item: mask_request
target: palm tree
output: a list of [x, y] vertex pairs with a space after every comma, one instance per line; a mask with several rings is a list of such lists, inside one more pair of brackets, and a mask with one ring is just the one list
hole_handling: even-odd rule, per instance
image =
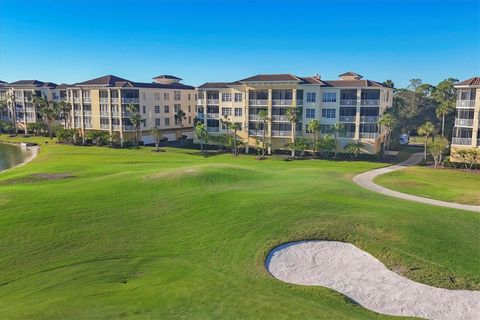
[[334, 135], [335, 142], [335, 146], [334, 153], [335, 159], [337, 156], [337, 149], [338, 141], [340, 134], [344, 134], [346, 131], [346, 129], [344, 125], [340, 123], [337, 123], [331, 128], [329, 133]]
[[291, 143], [292, 147], [291, 150], [291, 156], [295, 158], [295, 150], [294, 145], [295, 147], [295, 141], [296, 125], [298, 122], [300, 117], [301, 117], [300, 111], [301, 110], [295, 107], [291, 107], [286, 110], [286, 116], [287, 120], [291, 123]]
[[205, 145], [203, 144], [208, 142], [209, 136], [207, 129], [204, 123], [203, 122], [199, 122], [195, 125], [194, 130], [194, 134], [200, 143], [201, 148], [201, 152], [203, 152], [203, 146]]
[[16, 134], [18, 134], [18, 130], [16, 122], [16, 107], [15, 103], [14, 94], [13, 92], [7, 92], [6, 98], [6, 102], [7, 110], [9, 106], [11, 110], [11, 117], [12, 125]]
[[150, 132], [155, 141], [155, 151], [158, 152], [159, 150], [159, 146], [160, 142], [163, 138], [163, 135], [160, 129], [156, 127], [154, 127]]
[[313, 146], [313, 151], [314, 155], [316, 155], [317, 149], [317, 143], [318, 133], [320, 129], [320, 121], [315, 119], [315, 120], [310, 121], [307, 126], [310, 133], [311, 132], [313, 136], [313, 143], [312, 148]]
[[53, 106], [45, 106], [47, 107], [42, 107], [39, 112], [44, 122], [48, 129], [50, 139], [53, 139], [53, 132], [52, 128], [55, 121], [57, 117], [57, 114]]
[[262, 139], [262, 158], [266, 157], [265, 156], [266, 138], [266, 132], [269, 119], [268, 116], [268, 111], [264, 109], [261, 109], [257, 114], [258, 118], [262, 121], [263, 126]]
[[392, 114], [388, 113], [386, 113], [379, 119], [378, 123], [385, 131], [385, 141], [384, 145], [385, 157], [388, 157], [388, 155], [390, 147], [391, 139], [391, 135], [392, 129], [395, 123], [395, 119]]
[[435, 127], [432, 123], [428, 121], [421, 125], [417, 130], [418, 134], [423, 135], [425, 136], [424, 149], [424, 161], [426, 164], [427, 158], [427, 145], [428, 139], [430, 135], [434, 135], [435, 131]]
[[355, 143], [350, 143], [345, 146], [344, 150], [348, 152], [349, 153], [352, 160], [357, 160], [362, 148], [364, 146], [363, 143], [359, 142], [353, 142]]
[[181, 109], [180, 109], [176, 112], [175, 116], [175, 119], [178, 124], [181, 125], [182, 125], [182, 122], [186, 115], [185, 112]]
[[[35, 110], [35, 114], [40, 114], [42, 117], [45, 123], [49, 129], [49, 134], [51, 134], [51, 127], [52, 123], [49, 123], [51, 119], [46, 119], [42, 116], [45, 114], [47, 116], [51, 117], [51, 113], [55, 110], [51, 108], [50, 103], [46, 98], [46, 96], [39, 94], [41, 95], [35, 95], [33, 96], [31, 101], [33, 105]], [[27, 126], [25, 129], [25, 133], [27, 134]], [[46, 111], [41, 111], [45, 109], [50, 109]]]
[[229, 123], [227, 127], [229, 127], [231, 131], [232, 129], [233, 135], [233, 147], [234, 155], [236, 156], [238, 155], [237, 148], [237, 131], [240, 130], [241, 130], [241, 123], [237, 122], [232, 122], [230, 123]]
[[66, 101], [62, 101], [57, 104], [60, 115], [60, 116], [64, 121], [64, 125], [65, 129], [68, 129], [70, 126], [70, 118], [71, 120], [70, 114], [72, 107], [70, 103]]
[[448, 100], [443, 100], [439, 105], [436, 110], [436, 113], [437, 117], [442, 118], [442, 123], [441, 130], [442, 136], [444, 136], [445, 122], [445, 117], [453, 111], [455, 110], [455, 106], [454, 101]]
[[330, 134], [326, 134], [326, 135], [320, 138], [317, 143], [317, 147], [316, 147], [322, 154], [324, 158], [327, 158], [330, 152], [335, 150], [336, 148], [336, 144], [335, 139], [330, 136]]
[[388, 87], [393, 89], [394, 87], [394, 82], [391, 80], [387, 80], [383, 82], [384, 85]]
[[129, 104], [126, 109], [129, 114], [130, 114], [129, 118], [131, 122], [135, 129], [135, 146], [138, 147], [139, 139], [139, 135], [140, 125], [142, 121], [141, 114], [140, 114], [138, 109], [135, 105], [131, 104]]

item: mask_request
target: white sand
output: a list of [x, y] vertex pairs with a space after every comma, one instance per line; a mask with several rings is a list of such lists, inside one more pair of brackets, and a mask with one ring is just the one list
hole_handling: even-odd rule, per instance
[[415, 282], [387, 269], [381, 262], [366, 252], [348, 243], [332, 241], [306, 241], [284, 244], [274, 249], [267, 258], [266, 267], [273, 276], [285, 282], [304, 285], [324, 286], [340, 292], [366, 308], [376, 312], [391, 315], [420, 317], [430, 319], [480, 319], [480, 291], [456, 290], [451, 290], [434, 287]]

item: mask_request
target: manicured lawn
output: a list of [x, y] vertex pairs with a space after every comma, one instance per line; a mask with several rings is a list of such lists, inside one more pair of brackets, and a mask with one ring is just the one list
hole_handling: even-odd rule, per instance
[[448, 169], [435, 169], [428, 167], [413, 167], [380, 176], [374, 181], [388, 188], [406, 193], [435, 199], [465, 204], [480, 205], [480, 171], [475, 171], [467, 172], [467, 171]]
[[[195, 151], [169, 149], [162, 153], [153, 153], [148, 147], [137, 150], [117, 150], [108, 148], [63, 146], [51, 143], [43, 147], [38, 157], [29, 164], [0, 174], [0, 316], [6, 319], [173, 319], [383, 319], [388, 317], [376, 314], [354, 304], [338, 293], [321, 287], [307, 287], [285, 284], [271, 277], [264, 268], [264, 258], [272, 247], [287, 241], [305, 239], [330, 239], [350, 242], [374, 255], [389, 267], [417, 281], [443, 287], [480, 289], [480, 234], [480, 216], [474, 213], [435, 207], [393, 199], [365, 190], [350, 181], [355, 173], [378, 167], [378, 163], [310, 160], [288, 162], [277, 158], [260, 161], [245, 155], [235, 158], [229, 154], [204, 157]], [[60, 174], [50, 176], [63, 178], [40, 181], [30, 175], [39, 173]]]

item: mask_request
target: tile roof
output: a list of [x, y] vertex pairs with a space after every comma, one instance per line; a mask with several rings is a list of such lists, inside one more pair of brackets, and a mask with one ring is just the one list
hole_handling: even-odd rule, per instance
[[131, 82], [132, 85], [137, 88], [154, 88], [167, 89], [192, 90], [196, 89], [192, 86], [187, 85], [180, 83], [163, 84], [159, 83], [147, 83], [135, 82]]
[[179, 83], [164, 84], [158, 83], [150, 83], [136, 82], [125, 79], [116, 76], [109, 75], [83, 82], [77, 83], [73, 86], [79, 85], [80, 86], [101, 86], [121, 88], [157, 88], [174, 89], [178, 89], [193, 90], [194, 87]]
[[56, 88], [57, 85], [55, 83], [49, 82], [44, 82], [37, 80], [21, 80], [10, 83], [8, 83], [8, 86], [13, 87], [19, 86], [24, 87], [33, 87], [37, 88], [41, 87], [48, 88]]
[[321, 80], [324, 84], [324, 86], [331, 87], [381, 87], [390, 88], [379, 82], [374, 81], [370, 80]]
[[358, 74], [354, 72], [345, 72], [347, 73], [340, 74], [339, 77], [344, 76], [353, 76], [363, 78], [363, 76]]
[[240, 80], [238, 81], [243, 82], [261, 82], [268, 81], [266, 82], [275, 81], [296, 81], [300, 83], [301, 79], [294, 75], [290, 74], [260, 74], [251, 77]]
[[182, 80], [181, 78], [171, 75], [159, 75], [159, 76], [152, 78], [155, 79], [169, 79]]
[[473, 77], [466, 80], [457, 83], [453, 86], [480, 86], [480, 77]]
[[227, 88], [233, 83], [229, 82], [208, 82], [199, 86], [198, 88], [203, 89], [216, 89]]
[[85, 86], [116, 86], [117, 81], [118, 82], [128, 82], [130, 81], [116, 76], [111, 75], [107, 75], [105, 76], [77, 83], [74, 85]]

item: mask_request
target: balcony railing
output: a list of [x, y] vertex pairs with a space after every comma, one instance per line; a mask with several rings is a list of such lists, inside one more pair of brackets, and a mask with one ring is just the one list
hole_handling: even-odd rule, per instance
[[290, 121], [288, 120], [286, 115], [272, 115], [272, 121]]
[[219, 127], [207, 127], [207, 132], [219, 132]]
[[472, 127], [473, 125], [474, 120], [472, 119], [468, 119], [456, 118], [455, 121], [455, 126]]
[[139, 102], [139, 98], [122, 98], [121, 101], [122, 99], [122, 104], [138, 104]]
[[119, 117], [120, 113], [117, 111], [111, 111], [111, 115], [114, 117]]
[[268, 99], [250, 99], [249, 101], [249, 105], [254, 106], [264, 106], [268, 105]]
[[112, 125], [112, 130], [119, 130], [120, 129], [120, 125]]
[[456, 107], [459, 108], [474, 108], [475, 106], [475, 100], [457, 100], [456, 103]]
[[81, 110], [74, 110], [74, 115], [79, 116], [83, 115], [82, 114]]
[[108, 96], [107, 98], [103, 97], [100, 97], [99, 101], [101, 102], [99, 103], [108, 103]]
[[108, 117], [109, 116], [109, 112], [107, 111], [100, 111], [100, 115], [103, 116]]
[[136, 128], [132, 125], [123, 125], [122, 128], [123, 126], [123, 131], [134, 131], [135, 129]]
[[258, 114], [249, 114], [249, 120], [261, 120]]
[[90, 110], [84, 110], [84, 114], [85, 116], [89, 116], [92, 115], [92, 111]]
[[81, 102], [81, 98], [79, 97], [74, 97], [73, 100], [74, 103], [80, 103]]
[[197, 118], [200, 119], [204, 119], [205, 114], [203, 113], [197, 113]]
[[207, 99], [207, 104], [210, 105], [218, 105], [219, 103], [219, 99]]
[[111, 98], [111, 103], [114, 104], [118, 104], [119, 100], [119, 98]]
[[452, 140], [452, 144], [457, 145], [471, 145], [472, 143], [472, 138], [461, 138], [453, 137]]
[[91, 98], [89, 97], [84, 97], [83, 99], [83, 103], [91, 103]]
[[280, 137], [284, 137], [286, 136], [290, 137], [291, 135], [291, 131], [289, 130], [272, 130], [272, 136]]
[[110, 129], [110, 125], [108, 124], [100, 124], [100, 128], [103, 129]]
[[340, 101], [340, 105], [344, 105], [355, 106], [357, 105], [357, 100], [351, 100], [341, 99]]
[[297, 102], [297, 106], [302, 106], [304, 101], [303, 99], [297, 99], [296, 104]]
[[219, 113], [207, 113], [207, 117], [210, 118], [217, 118], [219, 117]]
[[374, 132], [376, 133], [371, 132], [373, 133], [367, 132], [360, 132], [360, 133], [359, 137], [365, 139], [376, 139], [378, 137], [378, 133]]
[[360, 122], [369, 123], [376, 123], [378, 122], [378, 118], [380, 117], [377, 116], [361, 116], [360, 118]]
[[356, 122], [356, 116], [340, 116], [339, 119], [340, 122], [345, 122], [352, 123]]
[[35, 110], [35, 108], [31, 107], [27, 107], [25, 108], [26, 112], [34, 112]]
[[93, 127], [91, 123], [85, 123], [84, 126], [85, 129], [91, 129]]
[[[254, 130], [250, 129], [249, 131], [249, 135], [258, 136], [262, 136], [263, 134], [263, 130]], [[266, 134], [267, 136], [267, 131]]]
[[197, 99], [197, 105], [203, 106], [204, 102], [204, 99]]
[[337, 135], [341, 138], [354, 138], [355, 136], [355, 132], [342, 132], [344, 133], [340, 133]]
[[379, 100], [371, 99], [364, 99], [366, 100], [361, 100], [361, 105], [364, 106], [378, 106], [379, 104]]
[[272, 101], [272, 105], [274, 105], [291, 106], [293, 100], [289, 99], [273, 99]]

